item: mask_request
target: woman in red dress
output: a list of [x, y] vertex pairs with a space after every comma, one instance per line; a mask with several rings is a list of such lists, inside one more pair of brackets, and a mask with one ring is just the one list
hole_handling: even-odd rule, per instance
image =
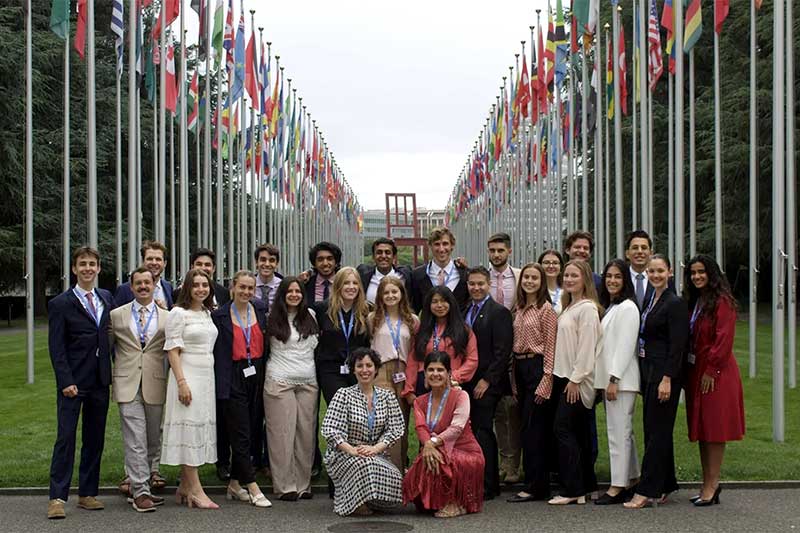
[[469, 395], [461, 389], [451, 386], [450, 357], [445, 352], [428, 353], [424, 362], [425, 379], [432, 391], [416, 398], [414, 408], [417, 436], [423, 448], [403, 479], [403, 503], [414, 502], [418, 510], [434, 510], [437, 518], [448, 518], [481, 511], [483, 503], [483, 480], [485, 463], [483, 453], [471, 430], [469, 419], [470, 411]]
[[705, 506], [719, 503], [720, 486], [719, 482], [726, 442], [743, 439], [745, 431], [745, 423], [742, 385], [738, 365], [733, 353], [736, 316], [736, 305], [728, 284], [716, 262], [708, 256], [700, 254], [690, 260], [685, 276], [690, 311], [691, 348], [688, 357], [688, 382], [686, 388], [686, 407], [689, 438], [692, 442], [698, 441], [703, 473], [703, 483], [700, 493], [692, 499], [695, 506]]

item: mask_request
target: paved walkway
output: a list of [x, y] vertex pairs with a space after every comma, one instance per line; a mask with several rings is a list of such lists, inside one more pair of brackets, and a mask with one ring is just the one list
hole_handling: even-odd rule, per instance
[[89, 512], [75, 507], [77, 498], [71, 498], [67, 505], [67, 519], [49, 522], [46, 517], [47, 498], [42, 496], [0, 496], [0, 529], [4, 532], [30, 531], [135, 532], [162, 531], [222, 532], [243, 531], [309, 532], [400, 532], [404, 531], [437, 532], [441, 531], [510, 533], [527, 531], [564, 533], [573, 531], [614, 532], [737, 531], [790, 531], [800, 529], [800, 489], [730, 489], [721, 493], [721, 505], [697, 509], [688, 502], [689, 491], [683, 490], [673, 495], [669, 503], [655, 508], [632, 511], [619, 506], [600, 508], [591, 504], [584, 506], [552, 507], [542, 502], [510, 505], [503, 500], [488, 501], [482, 513], [449, 520], [443, 520], [416, 514], [411, 506], [392, 514], [375, 515], [368, 518], [341, 518], [332, 513], [332, 502], [323, 494], [316, 494], [313, 500], [292, 503], [276, 501], [271, 509], [257, 509], [243, 503], [224, 501], [220, 494], [212, 497], [223, 506], [217, 512], [177, 507], [171, 499], [155, 513], [137, 514], [120, 496], [101, 496], [106, 506], [105, 511]]

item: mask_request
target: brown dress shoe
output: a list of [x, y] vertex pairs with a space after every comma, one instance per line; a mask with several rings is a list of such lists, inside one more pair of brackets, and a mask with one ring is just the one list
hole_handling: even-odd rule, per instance
[[64, 506], [64, 501], [60, 499], [51, 499], [48, 504], [47, 519], [62, 519], [66, 517]]
[[151, 493], [150, 498], [154, 506], [160, 506], [164, 504], [164, 498], [160, 496], [152, 495]]
[[84, 497], [79, 497], [77, 506], [84, 509], [89, 510], [100, 510], [104, 509], [104, 504], [98, 500], [93, 496], [82, 496]]
[[155, 506], [150, 496], [151, 495], [144, 494], [135, 498], [132, 505], [134, 509], [138, 512], [152, 512], [156, 510]]

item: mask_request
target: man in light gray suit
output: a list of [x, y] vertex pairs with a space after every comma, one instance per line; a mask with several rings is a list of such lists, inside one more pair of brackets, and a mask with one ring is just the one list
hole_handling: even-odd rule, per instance
[[167, 387], [164, 346], [165, 340], [164, 329], [168, 312], [154, 303], [153, 296], [155, 284], [153, 273], [142, 265], [131, 274], [131, 287], [135, 297], [134, 301], [112, 310], [109, 336], [114, 348], [114, 365], [112, 375], [112, 398], [119, 406], [125, 458], [125, 469], [131, 481], [129, 499], [137, 512], [155, 512], [155, 506], [163, 504], [163, 498], [151, 494], [150, 479], [153, 468], [157, 471], [161, 445], [161, 422]]

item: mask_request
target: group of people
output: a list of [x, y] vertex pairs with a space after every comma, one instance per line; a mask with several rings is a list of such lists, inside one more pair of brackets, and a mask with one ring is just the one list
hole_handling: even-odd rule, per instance
[[[163, 503], [160, 464], [181, 465], [176, 502], [199, 508], [217, 508], [201, 485], [197, 467], [213, 462], [227, 485], [227, 498], [261, 507], [272, 506], [256, 482], [256, 471], [267, 468], [275, 495], [286, 502], [312, 498], [311, 475], [324, 463], [337, 515], [364, 515], [409, 503], [443, 518], [481, 511], [484, 500], [499, 496], [502, 482], [524, 481], [523, 489], [507, 500], [514, 503], [545, 499], [552, 505], [583, 503], [597, 488], [594, 465], [597, 454], [596, 404], [605, 405], [612, 484], [595, 503], [641, 508], [677, 490], [672, 441], [680, 390], [686, 390], [689, 439], [699, 442], [704, 484], [692, 502], [699, 507], [718, 503], [725, 442], [744, 437], [742, 384], [732, 350], [737, 306], [720, 268], [710, 257], [699, 255], [688, 262], [683, 299], [676, 294], [667, 257], [652, 253], [652, 241], [645, 231], [632, 231], [626, 242], [626, 259], [613, 259], [598, 276], [590, 267], [593, 237], [582, 230], [567, 236], [564, 252], [545, 250], [535, 263], [511, 267], [511, 236], [499, 232], [488, 239], [488, 269], [454, 257], [455, 237], [447, 228], [435, 228], [427, 239], [433, 260], [412, 270], [396, 264], [397, 247], [390, 238], [377, 239], [372, 246], [374, 265], [342, 266], [341, 249], [325, 241], [309, 250], [310, 270], [291, 277], [279, 274], [280, 250], [267, 243], [254, 250], [255, 272], [237, 271], [227, 288], [214, 282], [215, 254], [209, 249], [195, 250], [182, 285], [175, 291], [163, 277], [167, 253], [162, 243], [147, 241], [141, 248], [142, 263], [114, 293], [95, 287], [100, 267], [100, 253], [85, 246], [74, 251], [71, 267], [78, 283], [49, 302], [49, 347], [58, 386], [58, 432], [51, 465], [49, 518], [63, 518], [71, 480], [79, 414], [83, 419], [78, 507], [92, 510], [104, 508], [97, 496], [110, 384], [120, 412], [126, 477], [121, 486], [135, 510], [150, 513]], [[645, 450], [640, 468], [633, 431], [634, 407], [642, 395]], [[419, 450], [408, 450], [408, 428], [412, 409]], [[326, 409], [320, 429], [326, 444], [323, 455], [318, 440], [318, 411]], [[561, 491], [551, 498], [551, 469], [556, 472]]]

